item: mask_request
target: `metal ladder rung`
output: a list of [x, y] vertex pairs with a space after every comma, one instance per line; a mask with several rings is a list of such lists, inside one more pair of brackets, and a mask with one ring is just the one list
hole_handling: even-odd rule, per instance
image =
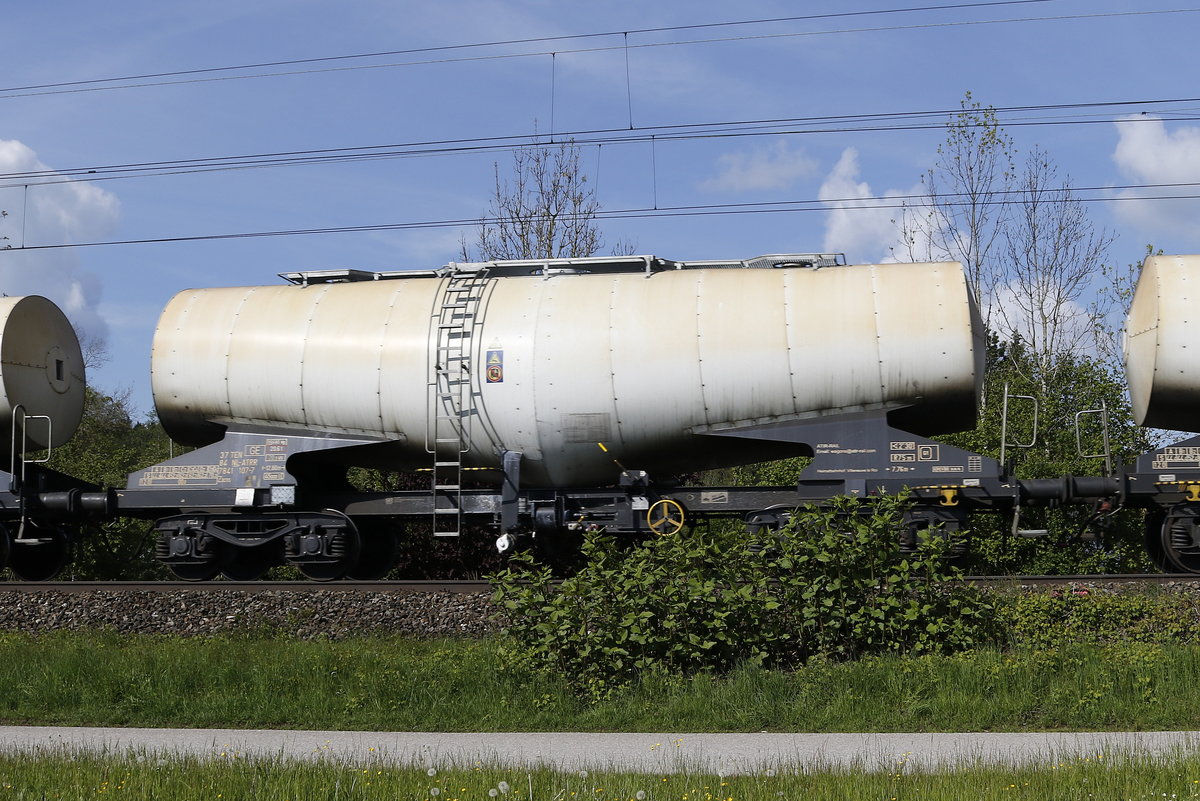
[[[467, 273], [449, 272], [441, 286], [440, 303], [432, 310], [430, 331], [435, 335], [433, 371], [428, 387], [430, 428], [427, 432], [427, 447], [432, 455], [433, 468], [431, 485], [435, 494], [435, 507], [432, 513], [432, 528], [435, 536], [458, 537], [462, 526], [462, 474], [464, 467], [459, 456], [471, 450], [470, 416], [476, 414], [472, 384], [475, 379], [470, 370], [474, 328], [479, 323], [481, 302], [490, 279], [486, 270]], [[449, 506], [437, 509], [438, 500]]]

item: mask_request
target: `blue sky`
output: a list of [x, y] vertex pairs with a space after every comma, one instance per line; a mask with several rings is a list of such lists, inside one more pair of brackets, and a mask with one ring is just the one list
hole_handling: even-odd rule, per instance
[[[1003, 115], [1019, 151], [1043, 148], [1089, 197], [1161, 195], [1168, 191], [1118, 187], [1200, 181], [1199, 5], [1182, 1], [1039, 0], [1017, 4], [836, 0], [802, 2], [439, 2], [215, 0], [201, 4], [127, 0], [117, 6], [75, 1], [16, 4], [7, 9], [0, 76], [0, 225], [0, 291], [45, 294], [62, 304], [80, 327], [107, 340], [111, 361], [91, 375], [92, 383], [109, 392], [127, 389], [140, 412], [150, 411], [149, 352], [156, 316], [169, 298], [182, 288], [276, 283], [278, 273], [309, 268], [428, 269], [454, 259], [466, 228], [414, 228], [314, 235], [203, 239], [218, 235], [475, 219], [485, 212], [495, 162], [508, 165], [506, 151], [447, 150], [450, 140], [576, 136], [599, 200], [610, 211], [813, 201], [805, 211], [623, 216], [601, 222], [607, 242], [632, 241], [640, 252], [678, 259], [739, 258], [774, 252], [841, 251], [854, 263], [884, 260], [897, 237], [889, 209], [835, 209], [837, 199], [912, 193], [944, 137], [938, 117], [907, 129], [847, 130], [863, 124], [732, 126], [738, 122], [956, 109], [965, 92], [996, 108], [1063, 104], [1074, 107]], [[1150, 242], [1170, 253], [1200, 252], [1200, 201], [1142, 200], [1088, 203], [1095, 224], [1118, 235], [1109, 261], [1132, 263]], [[20, 174], [143, 163], [433, 142], [440, 154], [74, 182]], [[32, 89], [26, 87], [286, 61], [305, 63]], [[601, 33], [612, 35], [406, 53], [397, 51]], [[197, 240], [65, 248], [48, 245], [189, 238]], [[670, 135], [702, 124], [723, 135], [681, 140]], [[1079, 108], [1075, 104], [1181, 101]], [[769, 23], [682, 28], [769, 19]], [[368, 53], [392, 55], [312, 61]]]

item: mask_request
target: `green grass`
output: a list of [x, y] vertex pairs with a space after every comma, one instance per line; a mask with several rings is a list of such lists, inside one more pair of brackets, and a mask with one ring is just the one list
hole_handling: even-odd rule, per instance
[[951, 657], [873, 658], [845, 664], [813, 664], [791, 675], [747, 668], [726, 677], [656, 677], [597, 699], [580, 699], [560, 677], [517, 669], [505, 659], [500, 640], [415, 641], [396, 637], [306, 642], [282, 637], [173, 638], [90, 632], [61, 632], [43, 635], [0, 634], [0, 721], [16, 724], [448, 731], [967, 731], [1200, 729], [1200, 647], [1129, 643], [1118, 646], [1061, 646], [1042, 650], [984, 651]]
[[864, 799], [942, 801], [1012, 799], [1187, 799], [1200, 797], [1200, 756], [1177, 755], [1167, 757], [1100, 755], [1055, 760], [1024, 767], [975, 766], [951, 771], [918, 771], [899, 763], [876, 766], [879, 770], [779, 770], [750, 775], [724, 777], [697, 771], [662, 776], [604, 771], [566, 773], [543, 769], [528, 771], [488, 766], [442, 767], [429, 776], [426, 766], [391, 767], [368, 759], [352, 764], [238, 758], [229, 754], [202, 758], [142, 754], [75, 756], [60, 752], [42, 752], [0, 755], [0, 799], [152, 799], [159, 801], [250, 799], [257, 801], [327, 801], [331, 799], [459, 801], [498, 798], [504, 801], [639, 801], [726, 801], [796, 799]]

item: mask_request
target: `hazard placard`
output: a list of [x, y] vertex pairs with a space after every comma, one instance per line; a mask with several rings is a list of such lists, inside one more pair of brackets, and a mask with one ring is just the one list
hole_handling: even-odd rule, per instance
[[486, 353], [486, 383], [502, 383], [504, 374], [504, 363], [503, 350], [488, 350]]

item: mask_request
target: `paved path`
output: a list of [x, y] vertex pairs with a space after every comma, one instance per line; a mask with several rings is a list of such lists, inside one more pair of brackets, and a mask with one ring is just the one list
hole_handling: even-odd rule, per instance
[[911, 767], [934, 767], [974, 761], [1009, 763], [1046, 763], [1126, 750], [1157, 754], [1177, 749], [1200, 752], [1200, 732], [1087, 733], [797, 734], [739, 734], [637, 733], [601, 734], [555, 733], [499, 733], [477, 734], [188, 729], [30, 727], [0, 727], [0, 748], [6, 751], [48, 748], [117, 752], [178, 753], [206, 756], [280, 756], [292, 759], [322, 758], [355, 763], [376, 761], [427, 766], [488, 762], [515, 766], [545, 764], [568, 770], [617, 768], [625, 770], [661, 773], [695, 768], [726, 772], [751, 772], [787, 766], [854, 766], [868, 770], [893, 768], [902, 759]]

